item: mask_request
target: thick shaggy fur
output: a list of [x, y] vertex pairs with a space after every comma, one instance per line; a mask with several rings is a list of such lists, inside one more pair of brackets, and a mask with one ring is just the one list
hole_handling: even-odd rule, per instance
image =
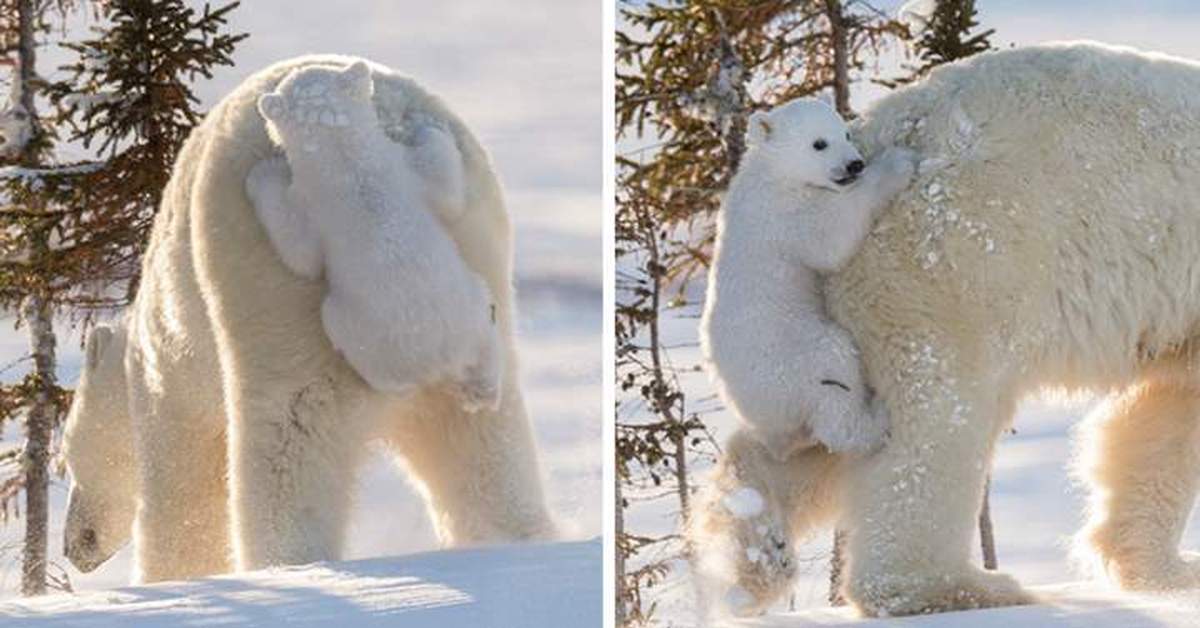
[[880, 443], [886, 430], [886, 414], [870, 409], [856, 349], [848, 333], [828, 319], [821, 290], [822, 274], [838, 270], [858, 248], [878, 211], [909, 183], [915, 165], [908, 151], [889, 151], [865, 169], [842, 118], [823, 102], [799, 99], [750, 119], [747, 153], [722, 205], [701, 330], [702, 346], [710, 372], [725, 402], [777, 457], [784, 458], [796, 449], [820, 443], [835, 451], [866, 450]]
[[[414, 81], [373, 65], [374, 102], [384, 130], [396, 141], [410, 141], [409, 116], [440, 119], [457, 141], [465, 171], [465, 202], [439, 215], [469, 268], [484, 278], [496, 304], [496, 319], [505, 355], [500, 407], [470, 414], [450, 387], [435, 384], [402, 399], [375, 391], [339, 355], [325, 336], [319, 313], [326, 285], [291, 273], [276, 253], [244, 192], [243, 182], [254, 164], [277, 155], [255, 104], [292, 71], [308, 66], [347, 67], [354, 59], [326, 56], [287, 60], [251, 77], [213, 109], [184, 145], [165, 195], [144, 264], [142, 287], [128, 316], [128, 341], [124, 357], [134, 447], [118, 457], [135, 461], [136, 492], [127, 497], [138, 504], [135, 531], [139, 579], [151, 581], [336, 558], [340, 555], [355, 474], [372, 438], [384, 439], [421, 488], [441, 539], [447, 546], [550, 537], [555, 529], [545, 506], [536, 449], [518, 385], [511, 288], [511, 233], [500, 190], [486, 154], [458, 118]], [[69, 438], [69, 465], [80, 472], [69, 518], [81, 518], [70, 530], [119, 529], [107, 519], [123, 513], [91, 500], [86, 487], [103, 481], [83, 470], [104, 468], [89, 458], [108, 455], [128, 440], [86, 442]], [[88, 433], [82, 421], [115, 422], [122, 417], [83, 411], [88, 401], [77, 398], [68, 432]], [[82, 539], [68, 538], [68, 546], [86, 547]]]
[[[989, 53], [937, 70], [927, 80], [884, 98], [866, 114], [857, 133], [868, 154], [894, 144], [906, 145], [927, 158], [914, 185], [883, 213], [860, 251], [830, 284], [827, 297], [832, 317], [854, 334], [870, 382], [890, 410], [891, 436], [886, 448], [867, 459], [846, 464], [843, 522], [850, 535], [846, 594], [867, 615], [889, 615], [1015, 604], [1031, 599], [1010, 576], [984, 572], [971, 564], [976, 517], [995, 440], [1010, 421], [1018, 398], [1047, 386], [1118, 392], [1119, 398], [1088, 427], [1092, 452], [1087, 472], [1096, 495], [1086, 536], [1102, 561], [1124, 586], [1169, 590], [1200, 586], [1200, 562], [1178, 553], [1179, 534], [1194, 501], [1200, 465], [1195, 343], [1200, 340], [1200, 96], [1200, 64], [1091, 44], [1061, 44]], [[811, 502], [796, 504], [799, 509], [824, 508]]]
[[389, 140], [381, 127], [371, 98], [373, 91], [370, 68], [358, 62], [345, 70], [310, 66], [291, 73], [273, 93], [262, 95], [258, 107], [287, 158], [259, 161], [246, 180], [246, 190], [271, 241], [284, 263], [294, 272], [309, 279], [324, 279], [328, 289], [320, 311], [326, 335], [357, 373], [375, 389], [402, 396], [434, 383], [450, 383], [460, 388], [464, 402], [473, 408], [497, 404], [501, 363], [497, 330], [493, 323], [491, 294], [480, 276], [468, 269], [427, 199], [462, 197], [462, 189], [431, 189], [459, 176], [431, 171], [428, 181], [411, 165], [415, 154], [423, 165], [462, 163], [451, 134], [435, 127], [422, 133], [429, 141], [411, 146]]

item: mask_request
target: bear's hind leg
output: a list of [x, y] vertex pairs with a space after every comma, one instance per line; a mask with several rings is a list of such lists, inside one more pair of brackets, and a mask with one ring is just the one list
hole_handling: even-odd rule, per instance
[[1096, 411], [1087, 423], [1088, 449], [1084, 471], [1092, 490], [1089, 520], [1080, 536], [1095, 550], [1109, 575], [1124, 589], [1164, 591], [1200, 587], [1200, 559], [1180, 557], [1178, 547], [1200, 484], [1200, 383], [1155, 377], [1134, 385]]
[[276, 565], [302, 564], [340, 558], [356, 472], [367, 450], [372, 395], [346, 369], [310, 370], [297, 366], [296, 372], [281, 382], [279, 373], [243, 373], [243, 384], [233, 391], [230, 430], [231, 512], [236, 563], [239, 570], [251, 570]]
[[519, 541], [552, 539], [559, 534], [546, 506], [537, 451], [518, 386], [510, 380], [498, 409], [483, 408], [473, 414], [463, 408], [459, 395], [449, 386], [431, 386], [394, 404], [386, 421], [384, 436], [387, 443], [420, 486], [440, 541], [448, 547]]
[[829, 491], [839, 458], [822, 447], [812, 447], [794, 452], [784, 461], [780, 461], [748, 430], [740, 430], [731, 437], [717, 466], [692, 507], [688, 523], [688, 536], [697, 557], [697, 575], [701, 606], [708, 615], [752, 616], [760, 614], [788, 592], [796, 574], [795, 543], [834, 515]]
[[140, 429], [137, 433], [148, 435], [139, 448], [142, 493], [135, 524], [136, 581], [141, 582], [187, 579], [230, 572], [233, 565], [229, 531], [226, 449], [224, 429], [208, 429], [215, 421], [193, 420], [159, 415], [147, 422], [156, 426], [153, 430]]

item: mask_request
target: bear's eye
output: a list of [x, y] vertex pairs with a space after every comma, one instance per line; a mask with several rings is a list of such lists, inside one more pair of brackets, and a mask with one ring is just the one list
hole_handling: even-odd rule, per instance
[[828, 145], [826, 141], [822, 139], [818, 139], [812, 145], [814, 149], [818, 151], [822, 151], [826, 149]]
[[851, 136], [849, 132], [847, 132], [845, 138], [846, 136], [846, 140], [849, 141], [851, 140]]

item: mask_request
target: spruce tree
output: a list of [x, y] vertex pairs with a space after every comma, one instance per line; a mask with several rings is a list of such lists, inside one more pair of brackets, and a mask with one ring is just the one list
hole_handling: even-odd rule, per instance
[[[0, 454], [0, 462], [21, 460], [21, 466], [0, 482], [0, 502], [6, 513], [22, 492], [26, 501], [22, 592], [30, 596], [46, 590], [47, 487], [56, 431], [69, 404], [69, 394], [55, 380], [55, 320], [81, 321], [85, 331], [97, 312], [110, 311], [129, 303], [136, 288], [140, 258], [176, 154], [186, 135], [202, 119], [189, 83], [198, 77], [210, 78], [214, 66], [231, 64], [230, 53], [243, 36], [220, 33], [235, 2], [216, 10], [187, 8], [181, 0], [110, 0], [96, 5], [102, 23], [93, 29], [94, 38], [65, 45], [77, 54], [77, 61], [66, 68], [68, 79], [51, 85], [37, 78], [35, 52], [53, 32], [49, 19], [51, 6], [63, 16], [77, 4], [6, 0], [15, 4], [14, 28], [0, 20], [0, 42], [14, 50], [19, 61], [13, 85], [19, 107], [8, 106], [4, 114], [24, 113], [28, 125], [19, 142], [0, 140], [0, 150], [11, 164], [0, 169], [0, 308], [14, 314], [29, 332], [33, 367], [21, 383], [0, 387], [0, 422], [25, 416], [25, 445]], [[82, 162], [58, 159], [54, 140], [63, 135], [82, 144], [92, 155]], [[16, 127], [13, 116], [0, 117], [0, 126]], [[53, 104], [55, 115], [39, 116], [38, 112]]]
[[[689, 473], [695, 461], [718, 451], [701, 417], [707, 410], [687, 400], [677, 379], [678, 372], [693, 368], [674, 364], [662, 340], [662, 318], [689, 305], [683, 288], [707, 268], [713, 236], [712, 216], [719, 206], [720, 196], [740, 164], [748, 115], [797, 97], [828, 94], [844, 116], [850, 116], [850, 85], [871, 77], [877, 53], [894, 44], [904, 32], [903, 26], [864, 2], [834, 0], [680, 0], [658, 3], [628, 2], [621, 5], [622, 28], [617, 29], [616, 115], [618, 140], [633, 145], [617, 157], [616, 243], [618, 263], [616, 317], [617, 373], [620, 398], [617, 409], [617, 475], [622, 485], [618, 510], [642, 500], [670, 496], [682, 517], [686, 515], [693, 481]], [[617, 539], [617, 553], [623, 568], [618, 575], [618, 608], [627, 623], [649, 622], [655, 606], [647, 591], [669, 577], [674, 561], [690, 559], [690, 549], [675, 535], [652, 537], [629, 529], [625, 518]]]

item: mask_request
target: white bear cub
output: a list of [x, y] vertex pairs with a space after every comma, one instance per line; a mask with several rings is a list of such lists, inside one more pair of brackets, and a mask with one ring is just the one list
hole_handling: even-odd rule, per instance
[[308, 278], [324, 277], [328, 286], [321, 313], [327, 337], [365, 381], [377, 390], [404, 395], [425, 384], [449, 380], [459, 385], [464, 403], [473, 410], [499, 404], [502, 357], [490, 293], [482, 278], [467, 268], [455, 245], [436, 217], [445, 204], [461, 203], [464, 196], [461, 157], [451, 134], [435, 125], [417, 129], [415, 143], [409, 147], [386, 137], [372, 101], [373, 83], [370, 67], [360, 61], [346, 68], [308, 67], [289, 74], [274, 92], [261, 96], [258, 105], [271, 135], [282, 147], [286, 157], [261, 161], [249, 173], [245, 188], [274, 247], [291, 271]]
[[832, 108], [818, 100], [800, 99], [750, 117], [745, 156], [725, 198], [719, 220], [715, 254], [701, 326], [702, 348], [722, 397], [740, 419], [780, 458], [817, 441], [835, 452], [869, 450], [880, 443], [887, 432], [887, 414], [870, 402], [854, 342], [848, 333], [826, 317], [820, 275], [838, 271], [858, 249], [879, 211], [910, 183], [914, 170], [914, 154], [904, 149], [890, 148], [868, 167], [851, 141], [846, 124]]

